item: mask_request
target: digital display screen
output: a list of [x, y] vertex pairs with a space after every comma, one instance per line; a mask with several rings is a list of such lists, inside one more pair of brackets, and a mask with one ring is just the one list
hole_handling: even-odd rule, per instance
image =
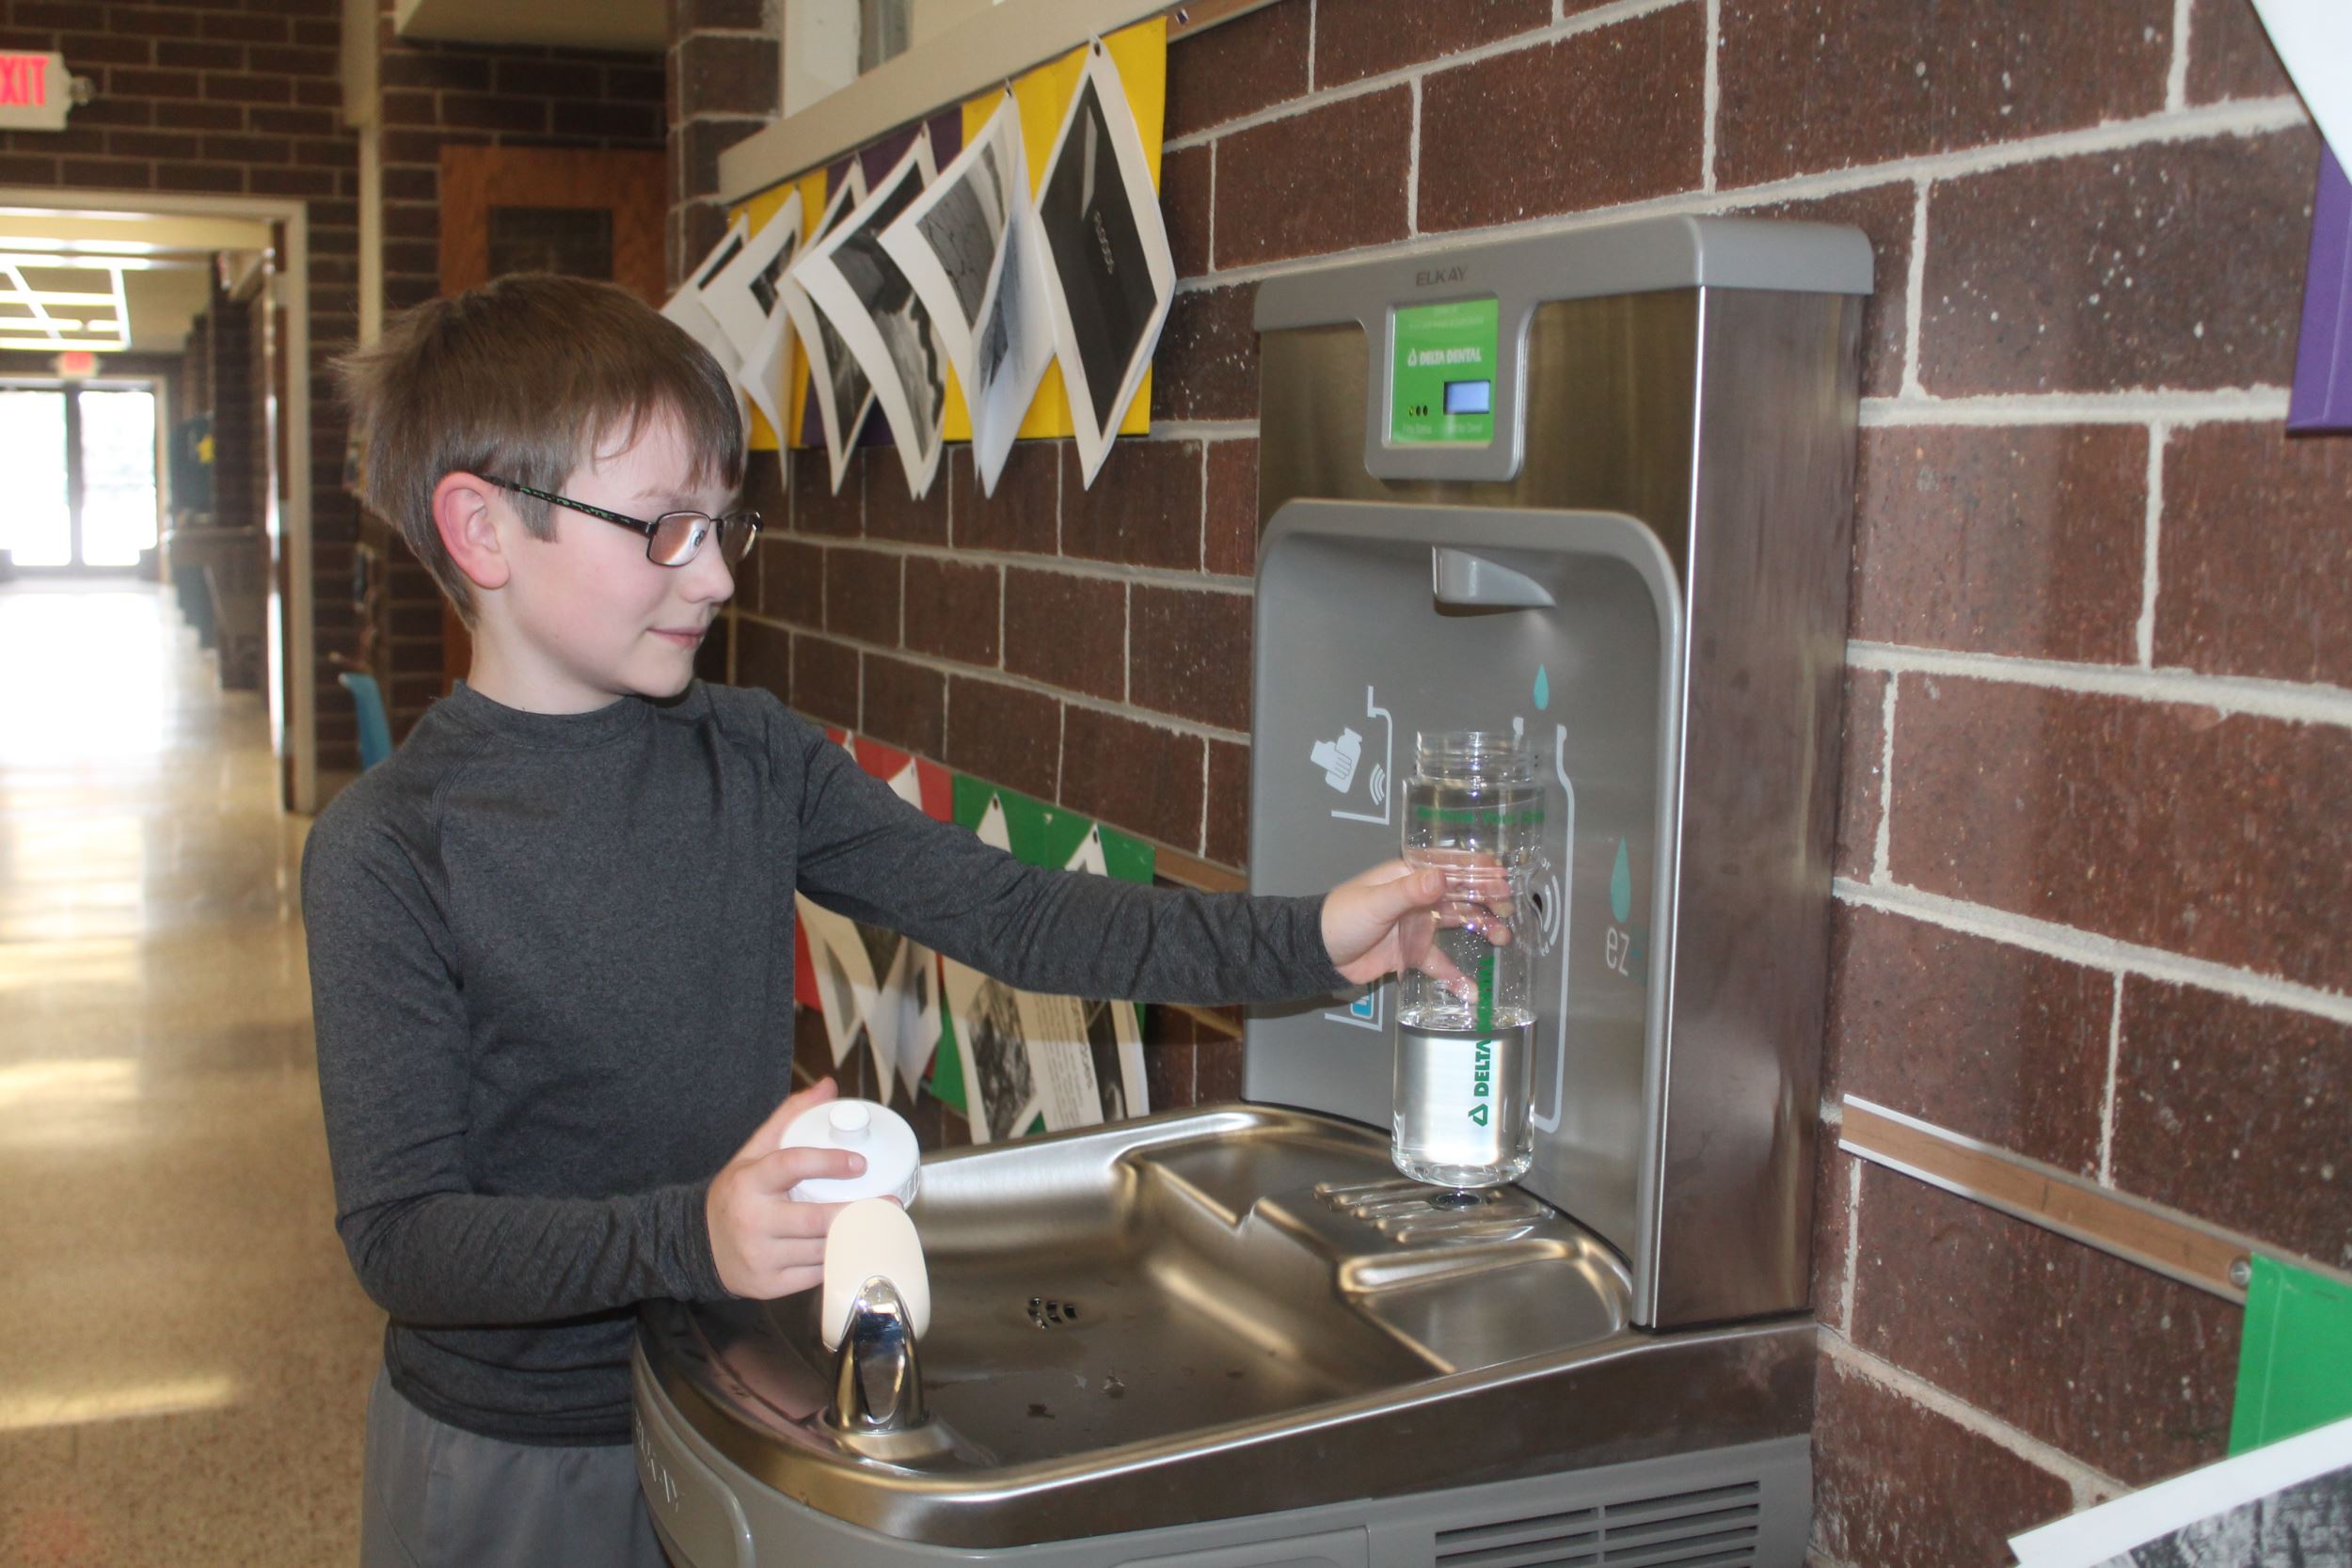
[[1492, 381], [1485, 379], [1471, 381], [1454, 381], [1444, 384], [1443, 407], [1446, 415], [1483, 415], [1491, 413]]
[[1495, 439], [1495, 383], [1500, 371], [1499, 302], [1490, 297], [1396, 307], [1391, 311], [1389, 439], [1391, 445], [1488, 445]]

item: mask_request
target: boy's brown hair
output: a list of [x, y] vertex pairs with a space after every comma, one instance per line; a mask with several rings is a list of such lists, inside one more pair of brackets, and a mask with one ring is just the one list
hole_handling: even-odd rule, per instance
[[[648, 419], [675, 418], [686, 439], [693, 483], [723, 483], [731, 490], [742, 483], [746, 437], [729, 376], [693, 338], [623, 288], [606, 282], [528, 272], [415, 307], [388, 322], [378, 341], [345, 356], [337, 366], [364, 445], [363, 497], [370, 507], [395, 526], [469, 625], [474, 617], [469, 583], [450, 557], [431, 515], [434, 488], [452, 471], [485, 474], [535, 488], [558, 492], [593, 450], [626, 450]], [[549, 504], [517, 495], [508, 497], [534, 536], [553, 536]]]

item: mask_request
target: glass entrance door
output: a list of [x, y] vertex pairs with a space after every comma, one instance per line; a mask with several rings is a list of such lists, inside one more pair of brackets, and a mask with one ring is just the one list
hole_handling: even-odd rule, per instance
[[0, 543], [16, 568], [35, 570], [119, 570], [133, 567], [157, 542], [155, 397], [150, 388], [111, 387], [25, 388], [0, 388], [0, 471], [12, 479], [10, 505], [0, 509]]
[[75, 544], [69, 492], [66, 394], [61, 390], [0, 388], [0, 471], [11, 475], [13, 495], [7, 506], [0, 506], [0, 549], [7, 549], [16, 568], [66, 568], [75, 564]]

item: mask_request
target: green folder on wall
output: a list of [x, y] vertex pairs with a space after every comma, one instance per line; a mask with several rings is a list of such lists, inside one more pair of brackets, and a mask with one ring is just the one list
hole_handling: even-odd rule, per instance
[[2259, 1256], [2252, 1258], [2229, 1451], [2234, 1455], [2352, 1415], [2352, 1287]]

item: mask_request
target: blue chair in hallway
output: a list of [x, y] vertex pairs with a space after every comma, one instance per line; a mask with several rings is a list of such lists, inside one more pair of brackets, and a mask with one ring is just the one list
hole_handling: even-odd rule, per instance
[[352, 694], [357, 711], [360, 759], [363, 770], [373, 767], [390, 754], [392, 747], [388, 717], [378, 684], [372, 675], [345, 671], [338, 675], [339, 683]]

